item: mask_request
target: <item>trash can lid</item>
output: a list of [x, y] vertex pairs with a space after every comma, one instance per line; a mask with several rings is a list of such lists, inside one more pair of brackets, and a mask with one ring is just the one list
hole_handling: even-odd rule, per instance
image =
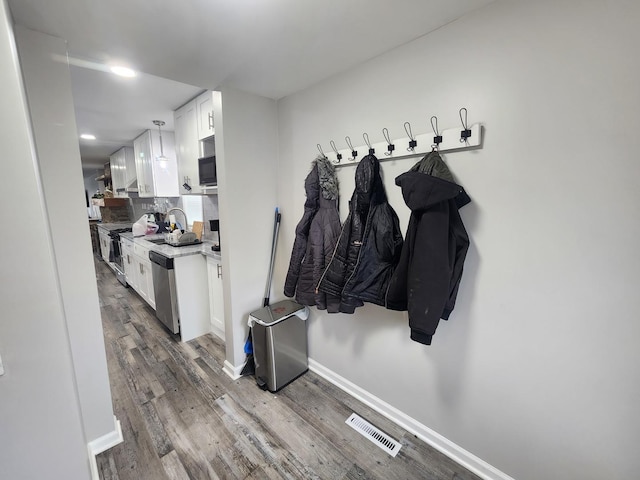
[[250, 317], [256, 322], [264, 326], [270, 326], [278, 323], [283, 320], [297, 314], [301, 319], [306, 320], [306, 307], [298, 303], [291, 300], [283, 300], [255, 311], [250, 314]]

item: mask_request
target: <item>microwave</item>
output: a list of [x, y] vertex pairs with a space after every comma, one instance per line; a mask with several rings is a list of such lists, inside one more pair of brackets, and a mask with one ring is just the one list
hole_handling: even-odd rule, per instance
[[199, 185], [204, 186], [217, 186], [217, 178], [216, 159], [215, 155], [211, 156], [203, 157], [198, 159], [199, 175]]

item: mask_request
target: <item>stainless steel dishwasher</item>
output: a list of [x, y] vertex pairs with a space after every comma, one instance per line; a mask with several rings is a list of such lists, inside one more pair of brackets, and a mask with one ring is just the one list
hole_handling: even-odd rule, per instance
[[175, 279], [174, 261], [173, 258], [167, 257], [154, 251], [149, 251], [149, 258], [151, 262], [154, 291], [156, 306], [156, 316], [172, 333], [176, 334], [180, 332]]

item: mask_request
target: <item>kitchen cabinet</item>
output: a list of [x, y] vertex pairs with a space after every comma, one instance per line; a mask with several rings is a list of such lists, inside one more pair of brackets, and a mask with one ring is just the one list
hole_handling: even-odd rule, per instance
[[224, 308], [224, 302], [222, 276], [222, 265], [221, 261], [213, 257], [207, 256], [207, 266], [209, 293], [209, 313], [211, 324], [211, 331], [224, 341], [225, 339]]
[[137, 175], [135, 165], [134, 149], [130, 147], [123, 147], [110, 156], [110, 165], [112, 180], [112, 185], [114, 197], [128, 197], [128, 191], [137, 188]]
[[133, 255], [135, 274], [137, 278], [137, 293], [155, 310], [155, 293], [153, 285], [153, 280], [151, 268], [151, 262], [149, 259], [149, 248], [134, 241], [133, 248]]
[[198, 135], [196, 99], [194, 99], [178, 109], [174, 113], [174, 124], [179, 176], [178, 174], [180, 194], [201, 193], [201, 189], [199, 185], [198, 170], [198, 159], [200, 155], [200, 151]]
[[198, 141], [209, 137], [215, 134], [213, 112], [213, 94], [211, 91], [207, 91], [196, 98], [197, 121]]
[[148, 260], [144, 260], [140, 257], [137, 258], [137, 267], [139, 270], [139, 295], [155, 310], [156, 306], [155, 299], [155, 294], [153, 282], [151, 262]]
[[[178, 182], [178, 171], [173, 132], [162, 132], [162, 149], [160, 139], [160, 133], [154, 130], [148, 130], [134, 140], [134, 151], [139, 197], [175, 197], [179, 195]], [[162, 152], [167, 160], [158, 160]]]
[[99, 228], [98, 230], [99, 234], [100, 247], [100, 251], [102, 259], [108, 264], [111, 262], [109, 262], [110, 242], [111, 240], [108, 232], [103, 229]]
[[209, 191], [199, 185], [199, 179], [198, 158], [205, 156], [213, 155], [215, 148], [212, 136], [215, 132], [213, 120], [213, 92], [206, 91], [174, 112], [174, 122], [176, 146], [176, 152], [178, 161], [180, 194], [199, 194]]
[[121, 252], [123, 260], [124, 271], [128, 285], [137, 291], [139, 289], [138, 282], [138, 277], [133, 256], [133, 240], [121, 237]]
[[122, 252], [124, 264], [124, 268], [127, 282], [140, 296], [144, 300], [155, 310], [156, 306], [155, 301], [155, 294], [151, 267], [151, 263], [148, 256], [149, 248], [143, 246], [134, 240], [123, 238], [122, 245]]

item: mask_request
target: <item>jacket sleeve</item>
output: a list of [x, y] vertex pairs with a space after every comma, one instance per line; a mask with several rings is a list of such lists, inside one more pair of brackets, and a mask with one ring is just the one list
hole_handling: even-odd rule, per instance
[[448, 298], [441, 318], [447, 320], [450, 314], [454, 309], [458, 291], [463, 271], [463, 266], [469, 246], [469, 238], [461, 218], [457, 209], [452, 204], [451, 211], [450, 228], [454, 239], [455, 249], [453, 260], [453, 265]]
[[306, 209], [304, 214], [296, 228], [296, 236], [292, 250], [291, 259], [284, 286], [284, 294], [288, 297], [294, 297], [300, 273], [301, 265], [306, 253], [309, 231], [314, 212]]
[[[336, 209], [328, 212], [326, 224], [323, 234], [323, 245], [322, 251], [317, 252], [317, 262], [313, 265], [321, 266], [314, 271], [314, 281], [316, 286], [318, 285], [325, 269], [329, 264], [337, 245], [341, 230], [340, 220], [338, 210]], [[317, 294], [322, 300], [323, 308], [327, 309], [328, 313], [338, 313], [340, 306], [340, 296], [333, 294], [319, 291]]]

